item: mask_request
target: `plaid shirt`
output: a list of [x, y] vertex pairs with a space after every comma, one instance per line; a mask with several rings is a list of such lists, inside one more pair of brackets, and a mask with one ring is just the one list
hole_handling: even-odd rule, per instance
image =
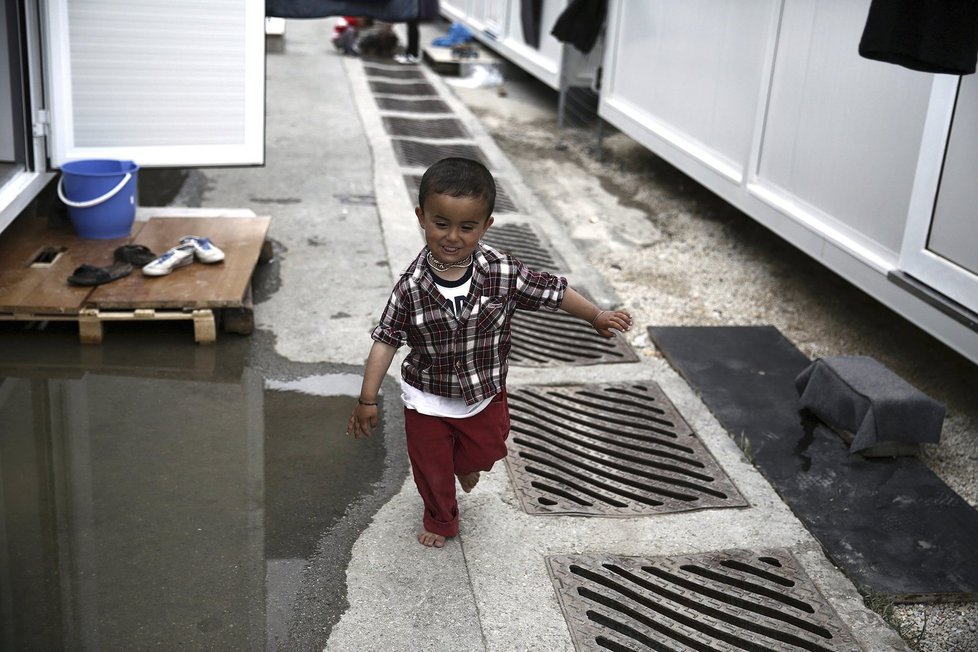
[[442, 396], [461, 398], [469, 405], [495, 395], [505, 387], [511, 341], [510, 320], [516, 309], [557, 311], [562, 301], [568, 283], [565, 278], [531, 270], [517, 259], [480, 243], [473, 256], [474, 261], [471, 287], [460, 315], [457, 319], [448, 300], [440, 294], [427, 270], [427, 247], [405, 270], [396, 284], [378, 325], [372, 333], [372, 339], [398, 348], [407, 342], [411, 350], [401, 368], [403, 381], [423, 391]]

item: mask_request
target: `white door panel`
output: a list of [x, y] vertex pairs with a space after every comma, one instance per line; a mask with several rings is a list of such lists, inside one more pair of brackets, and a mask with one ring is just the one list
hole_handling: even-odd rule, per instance
[[128, 158], [143, 166], [240, 165], [263, 163], [264, 143], [264, 3], [260, 0], [142, 0], [138, 3], [116, 0], [50, 0], [46, 14], [48, 79], [52, 127], [50, 157], [53, 167], [78, 158]]

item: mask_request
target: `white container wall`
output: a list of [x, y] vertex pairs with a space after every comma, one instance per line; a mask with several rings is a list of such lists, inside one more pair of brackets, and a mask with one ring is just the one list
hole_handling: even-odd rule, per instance
[[890, 267], [900, 249], [933, 76], [858, 57], [857, 48], [869, 3], [795, 1], [784, 4], [757, 173], [758, 184], [783, 199], [813, 208], [811, 218], [817, 222], [832, 222], [850, 238], [871, 249]]
[[440, 12], [448, 19], [464, 24], [477, 39], [522, 68], [555, 90], [559, 89], [562, 57], [564, 44], [549, 34], [554, 24], [567, 5], [569, 0], [543, 0], [537, 34], [539, 39], [537, 46], [532, 45], [534, 37], [525, 30], [533, 30], [531, 21], [524, 22], [521, 0], [440, 0]]
[[[978, 188], [978, 82], [977, 78], [925, 73], [859, 57], [858, 48], [871, 0], [659, 0], [655, 2], [610, 0], [603, 49], [599, 116], [855, 285], [972, 360], [978, 362]], [[569, 49], [549, 34], [568, 1], [543, 0], [538, 48], [526, 44], [520, 0], [441, 0], [442, 15], [466, 25], [479, 40], [555, 89], [559, 89]]]
[[972, 180], [978, 172], [978, 86], [973, 77], [959, 77], [923, 73], [859, 57], [858, 48], [870, 1], [766, 0], [747, 3], [734, 0], [661, 0], [655, 3], [610, 1], [607, 25], [603, 82], [599, 111], [603, 118], [805, 252], [973, 361], [978, 360], [978, 191]]
[[635, 123], [636, 130], [644, 128], [692, 155], [733, 183], [742, 182], [748, 162], [760, 94], [766, 76], [765, 63], [774, 37], [770, 27], [777, 3], [704, 0], [687, 0], [683, 2], [624, 3], [617, 13], [612, 12], [614, 42], [607, 42], [602, 104], [625, 123]]

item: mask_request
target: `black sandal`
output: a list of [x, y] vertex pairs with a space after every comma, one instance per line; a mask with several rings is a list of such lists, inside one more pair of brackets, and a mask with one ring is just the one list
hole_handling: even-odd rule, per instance
[[141, 267], [156, 259], [159, 256], [143, 245], [133, 244], [129, 244], [118, 247], [114, 252], [114, 260], [120, 262], [129, 263], [135, 266]]
[[131, 264], [122, 262], [117, 262], [107, 267], [96, 267], [88, 264], [84, 264], [75, 269], [72, 275], [67, 278], [69, 284], [79, 286], [94, 286], [104, 284], [124, 277], [128, 275], [132, 272], [133, 268]]

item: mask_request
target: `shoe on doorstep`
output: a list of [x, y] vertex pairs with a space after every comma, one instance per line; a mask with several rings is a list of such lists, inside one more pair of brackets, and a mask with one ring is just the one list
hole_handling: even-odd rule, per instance
[[191, 264], [194, 259], [194, 248], [189, 245], [180, 245], [170, 249], [151, 262], [145, 265], [142, 269], [144, 275], [151, 276], [164, 276], [169, 274], [175, 269]]
[[212, 243], [210, 238], [190, 235], [180, 239], [181, 246], [188, 245], [192, 247], [194, 254], [198, 260], [204, 263], [215, 263], [223, 261], [225, 257], [224, 252]]
[[395, 54], [394, 57], [395, 62], [399, 64], [416, 64], [419, 62], [419, 58], [417, 56], [406, 54]]

